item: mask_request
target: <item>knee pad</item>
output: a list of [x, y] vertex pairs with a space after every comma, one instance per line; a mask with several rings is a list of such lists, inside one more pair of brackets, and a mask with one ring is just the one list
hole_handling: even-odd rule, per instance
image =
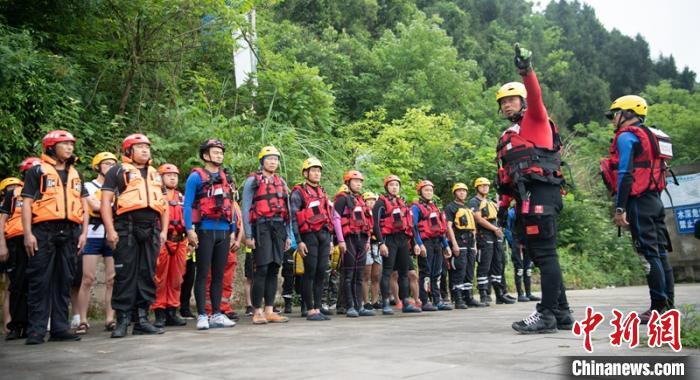
[[643, 268], [644, 268], [645, 275], [649, 275], [651, 271], [651, 265], [648, 261], [644, 256], [640, 255], [639, 257]]
[[533, 269], [529, 268], [525, 271], [525, 276], [527, 277], [531, 277], [532, 275], [532, 270]]
[[519, 276], [523, 276], [523, 274], [524, 270], [522, 268], [518, 268], [516, 272], [516, 275]]

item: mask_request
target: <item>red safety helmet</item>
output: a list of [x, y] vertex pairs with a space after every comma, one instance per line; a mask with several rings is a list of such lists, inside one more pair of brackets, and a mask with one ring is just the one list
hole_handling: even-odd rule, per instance
[[45, 150], [54, 146], [58, 143], [63, 142], [76, 142], [75, 138], [70, 132], [63, 130], [54, 130], [49, 132], [43, 137], [42, 142], [43, 149]]
[[19, 168], [20, 172], [24, 173], [32, 167], [41, 163], [41, 159], [36, 157], [27, 157], [20, 163]]
[[176, 166], [172, 164], [166, 163], [167, 164], [162, 164], [158, 169], [159, 174], [164, 175], [162, 174], [171, 173], [175, 173], [179, 175], [180, 174], [179, 170]]
[[361, 172], [360, 172], [356, 170], [350, 170], [345, 173], [343, 177], [343, 181], [347, 184], [351, 179], [358, 179], [364, 181], [364, 177]]
[[416, 187], [416, 190], [418, 194], [419, 196], [423, 187], [429, 186], [434, 188], [434, 184], [431, 181], [427, 180], [422, 180], [420, 181], [419, 181]]
[[383, 182], [384, 184], [385, 189], [386, 187], [389, 182], [396, 181], [400, 184], [401, 184], [401, 181], [399, 177], [395, 175], [391, 174], [393, 175], [387, 175], [389, 176], [385, 177]]
[[122, 152], [124, 153], [131, 148], [135, 144], [145, 143], [151, 146], [151, 143], [147, 136], [137, 133], [136, 134], [132, 134], [128, 136], [123, 140], [122, 147]]

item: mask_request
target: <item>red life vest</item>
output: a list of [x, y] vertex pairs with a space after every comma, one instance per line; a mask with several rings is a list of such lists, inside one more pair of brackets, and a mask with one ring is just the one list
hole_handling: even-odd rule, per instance
[[183, 195], [177, 190], [167, 190], [166, 200], [169, 207], [169, 223], [168, 234], [171, 236], [180, 235], [185, 233], [183, 211]]
[[552, 130], [553, 142], [553, 149], [537, 147], [533, 142], [520, 136], [520, 126], [516, 124], [507, 129], [502, 135], [497, 146], [497, 162], [499, 166], [497, 182], [498, 193], [513, 196], [524, 181], [538, 181], [561, 186], [565, 181], [561, 173], [561, 159], [560, 152], [562, 145], [557, 126], [550, 119], [549, 123]]
[[332, 210], [327, 195], [321, 186], [311, 186], [307, 184], [299, 184], [294, 187], [292, 191], [298, 191], [303, 199], [303, 204], [301, 209], [295, 213], [300, 233], [315, 232], [325, 229], [330, 231], [332, 224], [331, 220]]
[[257, 172], [250, 175], [255, 178], [257, 189], [251, 205], [250, 214], [250, 222], [252, 223], [261, 218], [269, 219], [276, 217], [287, 220], [288, 214], [288, 208], [287, 203], [288, 193], [286, 185], [282, 179], [278, 175], [274, 174], [267, 178], [263, 176], [262, 172]]
[[[601, 160], [601, 172], [605, 184], [613, 195], [618, 192], [618, 169], [620, 157], [617, 148], [617, 140], [622, 132], [632, 132], [640, 142], [641, 150], [638, 155], [633, 158], [631, 172], [633, 180], [630, 196], [638, 196], [647, 191], [662, 192], [666, 186], [666, 173], [667, 167], [666, 160], [672, 157], [670, 141], [666, 135], [661, 132], [661, 136], [657, 136], [650, 128], [643, 125], [632, 125], [619, 128], [616, 133], [609, 151], [610, 156]], [[660, 142], [660, 137], [666, 140]]]
[[381, 195], [378, 201], [383, 201], [386, 207], [384, 216], [381, 220], [381, 232], [383, 236], [399, 233], [403, 233], [409, 236], [413, 236], [413, 222], [412, 211], [405, 204], [404, 200], [399, 197]]
[[202, 219], [219, 220], [224, 220], [230, 223], [233, 221], [233, 209], [232, 202], [233, 198], [230, 184], [226, 174], [221, 168], [219, 171], [218, 179], [215, 184], [212, 177], [207, 171], [202, 168], [195, 168], [191, 171], [196, 173], [200, 176], [202, 184], [202, 189], [195, 197], [192, 210], [192, 220], [193, 224], [200, 223]]
[[422, 199], [419, 201], [414, 201], [413, 205], [417, 206], [420, 212], [418, 227], [420, 233], [421, 239], [427, 239], [441, 237], [446, 233], [446, 221], [443, 214], [433, 202], [427, 202]]
[[338, 193], [335, 197], [335, 201], [342, 197], [346, 197], [346, 207], [341, 216], [342, 235], [346, 236], [365, 233], [364, 234], [370, 235], [373, 227], [373, 222], [371, 214], [371, 210], [367, 206], [363, 198], [360, 194], [342, 193]]

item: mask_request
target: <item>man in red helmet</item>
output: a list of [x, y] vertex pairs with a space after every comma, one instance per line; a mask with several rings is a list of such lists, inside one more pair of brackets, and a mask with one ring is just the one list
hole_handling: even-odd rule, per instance
[[51, 321], [50, 330], [50, 341], [80, 341], [80, 337], [69, 332], [70, 326], [67, 319], [70, 290], [75, 270], [75, 262], [74, 257], [78, 251], [83, 249], [87, 239], [88, 216], [86, 212], [88, 192], [84, 186], [83, 178], [73, 165], [76, 159], [73, 153], [76, 139], [68, 131], [56, 130], [46, 134], [42, 141], [43, 151], [40, 164], [32, 167], [27, 171], [21, 195], [23, 199], [22, 214], [22, 226], [24, 233], [24, 246], [29, 257], [26, 272], [28, 283], [28, 336], [25, 344], [32, 345], [43, 343], [49, 317]]
[[112, 339], [126, 336], [131, 312], [137, 313], [137, 321], [133, 329], [133, 335], [164, 333], [163, 329], [153, 326], [148, 319], [148, 312], [155, 299], [155, 284], [154, 280], [156, 261], [160, 246], [166, 243], [169, 222], [168, 209], [161, 177], [155, 168], [150, 166], [151, 156], [151, 143], [144, 134], [133, 134], [126, 137], [122, 144], [122, 164], [113, 167], [106, 173], [101, 195], [101, 214], [106, 233], [106, 239], [113, 251], [115, 266], [115, 279], [112, 298], [112, 306], [117, 315], [117, 324], [111, 335]]
[[20, 165], [20, 178], [7, 178], [0, 182], [0, 193], [2, 197], [0, 201], [0, 261], [4, 266], [10, 280], [9, 289], [9, 308], [10, 322], [6, 323], [9, 331], [5, 338], [7, 340], [26, 338], [27, 332], [27, 280], [26, 276], [27, 256], [24, 249], [21, 216], [23, 204], [21, 194], [25, 173], [32, 167], [41, 163], [41, 159], [34, 157], [28, 157]]

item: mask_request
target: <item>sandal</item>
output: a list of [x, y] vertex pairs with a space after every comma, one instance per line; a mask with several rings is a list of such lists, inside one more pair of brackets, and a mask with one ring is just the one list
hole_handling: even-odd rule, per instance
[[83, 335], [86, 334], [90, 326], [89, 325], [87, 322], [81, 322], [75, 332], [75, 333], [79, 335]]
[[116, 322], [114, 320], [110, 320], [112, 321], [105, 322], [105, 331], [112, 331], [114, 330], [116, 326]]

